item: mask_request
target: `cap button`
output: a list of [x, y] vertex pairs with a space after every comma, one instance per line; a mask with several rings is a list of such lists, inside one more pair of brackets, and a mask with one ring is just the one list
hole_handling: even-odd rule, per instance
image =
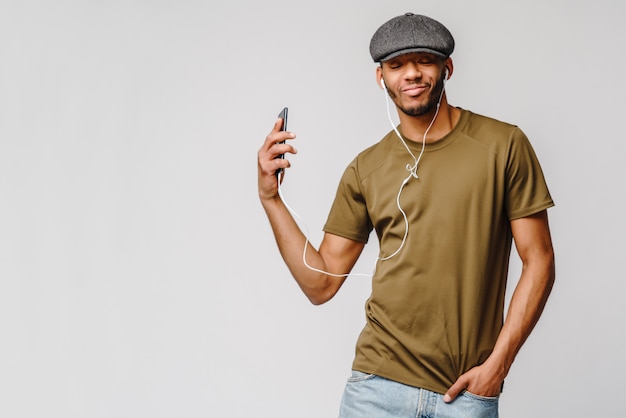
[[413, 16], [414, 14], [415, 13], [407, 12], [409, 13], [405, 13], [405, 16]]

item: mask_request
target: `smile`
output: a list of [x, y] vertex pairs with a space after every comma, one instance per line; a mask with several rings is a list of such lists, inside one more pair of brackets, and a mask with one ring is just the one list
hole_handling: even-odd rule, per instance
[[412, 85], [402, 89], [402, 92], [410, 96], [416, 96], [420, 94], [424, 91], [425, 91], [427, 87], [426, 86]]

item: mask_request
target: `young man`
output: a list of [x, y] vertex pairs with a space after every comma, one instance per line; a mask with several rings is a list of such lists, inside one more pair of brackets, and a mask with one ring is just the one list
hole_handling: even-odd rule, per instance
[[[374, 35], [369, 45], [379, 83], [397, 107], [400, 124], [378, 143], [359, 154], [344, 172], [324, 230], [325, 234], [318, 250], [309, 244], [278, 195], [276, 169], [290, 167], [287, 159], [276, 159], [278, 154], [296, 152], [292, 145], [279, 142], [296, 138], [293, 133], [280, 131], [280, 118], [258, 152], [259, 196], [271, 224], [280, 252], [295, 279], [312, 303], [321, 304], [334, 297], [357, 260], [372, 230], [376, 231], [381, 248], [366, 309], [366, 324], [357, 343], [352, 375], [346, 386], [340, 412], [340, 417], [498, 417], [498, 397], [513, 360], [539, 318], [554, 282], [554, 259], [546, 211], [553, 203], [530, 143], [519, 128], [447, 104], [444, 81], [453, 75], [453, 37], [441, 23], [425, 16], [408, 13], [385, 22]], [[524, 267], [505, 319], [503, 311], [509, 256], [513, 239]], [[306, 242], [308, 267], [301, 257]]]

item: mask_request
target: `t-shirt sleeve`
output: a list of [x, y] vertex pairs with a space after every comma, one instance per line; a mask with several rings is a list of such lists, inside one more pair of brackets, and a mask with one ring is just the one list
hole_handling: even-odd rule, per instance
[[512, 134], [507, 162], [507, 186], [506, 207], [509, 219], [512, 220], [532, 215], [554, 205], [545, 180], [541, 167], [534, 151], [527, 137], [519, 128], [515, 128]]
[[373, 227], [369, 215], [362, 189], [358, 171], [358, 166], [356, 158], [345, 170], [337, 190], [335, 198], [325, 225], [323, 229], [325, 232], [334, 234], [342, 237], [361, 242], [367, 242]]

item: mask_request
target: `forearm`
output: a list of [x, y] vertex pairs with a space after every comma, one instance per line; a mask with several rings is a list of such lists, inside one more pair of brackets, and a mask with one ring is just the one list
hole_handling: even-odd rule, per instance
[[304, 246], [307, 245], [306, 258], [307, 264], [319, 270], [328, 271], [324, 260], [320, 254], [307, 240], [289, 211], [280, 198], [260, 199], [266, 213], [274, 234], [279, 251], [292, 275], [302, 290], [313, 304], [322, 304], [331, 298], [339, 287], [332, 286], [336, 280], [323, 273], [308, 268], [303, 261]]
[[532, 261], [524, 262], [522, 273], [511, 300], [505, 321], [488, 362], [502, 373], [502, 379], [506, 376], [517, 354], [540, 318], [553, 285], [555, 278], [554, 258], [551, 248], [545, 250], [539, 255], [535, 255]]

